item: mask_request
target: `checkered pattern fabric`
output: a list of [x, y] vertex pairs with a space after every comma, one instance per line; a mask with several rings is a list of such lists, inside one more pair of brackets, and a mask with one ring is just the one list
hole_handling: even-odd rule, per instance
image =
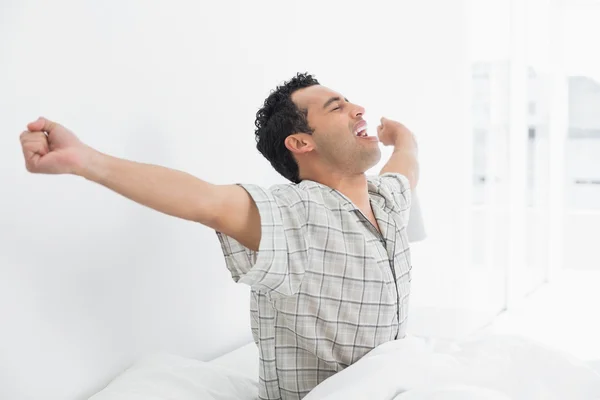
[[228, 268], [234, 280], [251, 286], [251, 329], [260, 354], [259, 399], [300, 399], [322, 381], [354, 363], [379, 344], [405, 336], [411, 277], [410, 251], [406, 233], [411, 197], [408, 179], [399, 174], [389, 173], [368, 179], [370, 202], [381, 233], [347, 197], [338, 191], [316, 182], [305, 180], [298, 184], [277, 185], [267, 190], [254, 185], [242, 185], [254, 199], [261, 217], [262, 234], [258, 252], [251, 251], [232, 238], [217, 232]]

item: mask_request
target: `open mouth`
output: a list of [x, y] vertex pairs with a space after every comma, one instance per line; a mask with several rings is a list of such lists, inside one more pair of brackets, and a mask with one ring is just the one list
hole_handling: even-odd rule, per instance
[[362, 139], [368, 139], [372, 141], [376, 141], [378, 140], [377, 136], [369, 136], [368, 132], [367, 131], [367, 125], [366, 121], [363, 120], [359, 122], [354, 126], [354, 131], [353, 133], [358, 137]]
[[362, 130], [361, 130], [357, 132], [356, 131], [356, 136], [361, 137], [367, 137], [368, 135], [366, 128]]
[[354, 134], [359, 137], [366, 137], [368, 136], [367, 131], [367, 124], [365, 120], [358, 122], [354, 127]]

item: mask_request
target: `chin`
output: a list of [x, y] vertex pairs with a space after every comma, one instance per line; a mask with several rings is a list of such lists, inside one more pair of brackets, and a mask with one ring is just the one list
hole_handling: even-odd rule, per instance
[[379, 148], [377, 148], [377, 151], [372, 154], [371, 155], [371, 162], [368, 168], [366, 169], [369, 169], [377, 165], [380, 161], [382, 156], [381, 157], [381, 152]]
[[361, 165], [359, 169], [361, 173], [365, 173], [370, 169], [377, 165], [381, 159], [381, 152], [379, 151], [375, 154], [370, 154], [366, 157], [362, 158], [360, 165], [361, 163]]

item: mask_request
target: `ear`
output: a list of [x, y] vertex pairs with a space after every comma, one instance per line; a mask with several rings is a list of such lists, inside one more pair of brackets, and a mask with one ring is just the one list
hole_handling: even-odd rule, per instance
[[307, 153], [315, 149], [315, 144], [312, 135], [303, 133], [296, 133], [298, 134], [293, 134], [287, 137], [284, 142], [287, 149], [291, 151], [292, 153], [297, 155]]

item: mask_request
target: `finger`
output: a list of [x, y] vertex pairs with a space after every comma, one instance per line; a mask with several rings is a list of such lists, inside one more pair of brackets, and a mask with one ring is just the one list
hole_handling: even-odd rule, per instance
[[40, 149], [40, 154], [47, 154], [49, 151], [49, 143], [46, 134], [42, 132], [34, 132], [26, 135], [22, 136], [21, 140], [21, 144], [23, 148], [32, 149]]
[[58, 124], [43, 117], [39, 117], [36, 121], [32, 122], [27, 125], [28, 130], [33, 131], [41, 131], [51, 133], [58, 125]]
[[24, 143], [35, 141], [47, 142], [47, 137], [45, 133], [43, 132], [35, 132], [25, 131], [21, 133], [20, 138], [21, 142]]
[[39, 163], [41, 158], [46, 155], [49, 151], [48, 147], [44, 143], [36, 142], [31, 142], [23, 145], [23, 152], [27, 170], [33, 172], [36, 168]]
[[24, 153], [27, 158], [31, 158], [31, 153], [43, 155], [47, 154], [49, 151], [49, 145], [48, 140], [46, 136], [43, 132], [32, 132], [26, 131], [21, 134], [20, 138]]
[[45, 152], [43, 147], [39, 145], [35, 144], [28, 144], [24, 146], [23, 146], [22, 150], [26, 161], [35, 160], [39, 159], [41, 156], [45, 155]]

